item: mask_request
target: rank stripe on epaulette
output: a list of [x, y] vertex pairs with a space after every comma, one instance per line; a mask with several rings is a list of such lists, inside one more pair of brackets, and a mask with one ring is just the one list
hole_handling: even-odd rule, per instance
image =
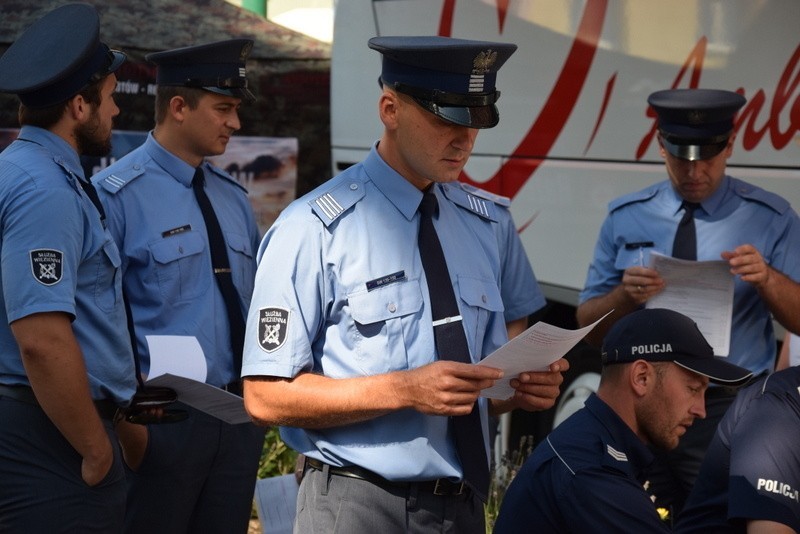
[[113, 174], [111, 174], [104, 179], [104, 181], [118, 189], [122, 187], [126, 183], [125, 180], [121, 179], [117, 177]]
[[467, 194], [471, 209], [489, 218], [489, 212], [485, 201], [481, 199], [470, 194]]
[[607, 451], [609, 455], [613, 458], [618, 461], [622, 461], [627, 462], [628, 460], [627, 456], [625, 453], [615, 450], [614, 448], [607, 444]]
[[344, 211], [342, 207], [329, 192], [314, 200], [317, 205], [325, 214], [329, 219], [333, 220]]

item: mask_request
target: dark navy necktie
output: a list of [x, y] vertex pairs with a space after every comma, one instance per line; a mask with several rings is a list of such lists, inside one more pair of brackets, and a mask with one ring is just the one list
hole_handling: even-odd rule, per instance
[[684, 210], [684, 214], [677, 228], [673, 245], [672, 257], [688, 260], [697, 260], [697, 254], [696, 234], [694, 216], [695, 210], [699, 208], [701, 204], [683, 201], [682, 206]]
[[[419, 209], [421, 215], [418, 244], [429, 291], [436, 347], [439, 359], [471, 363], [467, 341], [447, 265], [439, 239], [433, 224], [433, 218], [438, 209], [437, 198], [432, 192], [426, 192], [423, 196]], [[452, 431], [464, 474], [464, 480], [485, 503], [489, 487], [489, 471], [483, 436], [479, 409], [476, 402], [470, 415], [450, 417]]]
[[205, 221], [214, 275], [225, 302], [230, 327], [231, 347], [233, 354], [235, 381], [239, 379], [241, 371], [243, 347], [245, 327], [240, 302], [239, 296], [233, 283], [229, 259], [227, 253], [227, 246], [219, 223], [211, 203], [204, 190], [204, 175], [201, 168], [196, 168], [192, 183], [193, 190]]

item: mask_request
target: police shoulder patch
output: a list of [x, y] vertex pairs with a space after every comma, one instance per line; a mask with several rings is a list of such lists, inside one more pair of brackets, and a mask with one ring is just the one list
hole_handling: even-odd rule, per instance
[[37, 281], [45, 285], [50, 286], [55, 284], [61, 281], [63, 272], [62, 263], [63, 265], [63, 252], [58, 250], [50, 249], [34, 249], [29, 252], [30, 256], [31, 268], [33, 276]]
[[258, 344], [264, 351], [269, 353], [273, 352], [282, 346], [286, 341], [288, 334], [288, 325], [290, 314], [288, 309], [277, 307], [268, 307], [259, 309], [258, 324]]

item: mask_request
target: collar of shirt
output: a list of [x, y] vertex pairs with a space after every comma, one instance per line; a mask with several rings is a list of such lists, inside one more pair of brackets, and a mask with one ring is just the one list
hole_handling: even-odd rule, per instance
[[[712, 215], [721, 206], [726, 195], [731, 186], [731, 181], [729, 176], [725, 175], [717, 188], [711, 196], [700, 203], [700, 205], [707, 214]], [[675, 203], [674, 208], [674, 213], [677, 214], [681, 209], [683, 199], [670, 184], [669, 188], [672, 193], [672, 197]]]
[[145, 144], [145, 149], [148, 155], [168, 174], [180, 183], [187, 187], [191, 187], [193, 178], [196, 169], [167, 150], [155, 140], [152, 130], [148, 135]]
[[53, 133], [48, 130], [37, 127], [26, 125], [21, 128], [18, 138], [38, 144], [52, 153], [56, 161], [57, 161], [78, 177], [85, 180], [84, 172], [80, 162], [80, 158], [74, 148], [61, 137]]
[[596, 394], [592, 394], [585, 402], [586, 409], [596, 417], [609, 432], [614, 442], [613, 447], [620, 447], [627, 457], [632, 472], [639, 480], [644, 469], [651, 464], [654, 459], [654, 455], [625, 422], [602, 400]]
[[377, 142], [372, 148], [369, 155], [364, 161], [363, 166], [366, 173], [378, 190], [410, 221], [414, 217], [422, 198], [422, 192], [388, 165], [377, 152]]

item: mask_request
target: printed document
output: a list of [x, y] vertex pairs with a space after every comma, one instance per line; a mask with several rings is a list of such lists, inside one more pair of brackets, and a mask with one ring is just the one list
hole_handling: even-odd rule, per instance
[[575, 330], [564, 329], [542, 322], [538, 322], [517, 336], [475, 365], [484, 365], [504, 370], [504, 377], [495, 382], [494, 386], [481, 390], [481, 396], [491, 398], [503, 400], [511, 397], [515, 391], [510, 385], [510, 381], [521, 373], [529, 371], [546, 371], [549, 365], [561, 358], [582, 339], [601, 321], [611, 312], [609, 312], [589, 326]]
[[677, 311], [693, 319], [704, 336], [713, 349], [716, 356], [728, 356], [730, 349], [734, 287], [734, 278], [726, 261], [694, 261], [677, 259], [654, 252], [650, 254], [651, 268], [656, 270], [665, 282], [665, 287], [662, 292], [648, 300], [646, 308], [665, 308]]

